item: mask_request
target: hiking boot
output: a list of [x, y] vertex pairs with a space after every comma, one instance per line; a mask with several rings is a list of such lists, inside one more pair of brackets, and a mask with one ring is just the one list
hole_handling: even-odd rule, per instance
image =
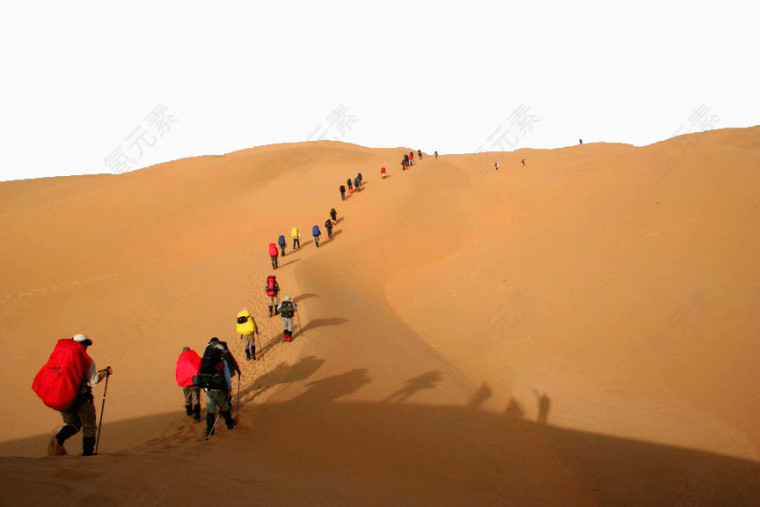
[[67, 454], [67, 453], [62, 444], [58, 440], [54, 435], [49, 443], [48, 450], [48, 456], [63, 456]]
[[247, 346], [245, 349], [246, 356], [246, 360], [251, 360], [251, 355], [250, 350]]
[[229, 410], [225, 410], [227, 411], [222, 412], [222, 416], [224, 417], [228, 430], [230, 430], [234, 428], [238, 421], [231, 417], [231, 411]]
[[273, 309], [272, 305], [269, 305], [268, 310], [269, 308], [269, 316], [272, 317], [273, 315]]
[[96, 437], [83, 437], [83, 451], [82, 456], [90, 456], [94, 455], [94, 449], [96, 441]]
[[209, 413], [207, 413], [206, 418], [206, 424], [207, 426], [206, 431], [206, 435], [209, 436], [213, 435], [214, 432], [215, 414]]
[[191, 416], [193, 415], [192, 409], [192, 405], [189, 404], [185, 406], [186, 410], [186, 415]]
[[193, 420], [196, 422], [200, 422], [200, 416], [201, 408], [200, 404], [196, 404], [194, 407], [193, 414]]

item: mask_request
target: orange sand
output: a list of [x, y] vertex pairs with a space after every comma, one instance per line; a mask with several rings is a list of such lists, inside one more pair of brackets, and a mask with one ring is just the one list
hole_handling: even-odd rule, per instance
[[[760, 191], [760, 127], [691, 134], [642, 148], [616, 144], [590, 144], [562, 149], [425, 157], [403, 172], [399, 160], [410, 148], [372, 149], [328, 141], [260, 147], [224, 155], [181, 160], [126, 174], [15, 181], [0, 184], [1, 273], [0, 318], [4, 348], [0, 492], [7, 503], [60, 504], [218, 503], [221, 494], [235, 503], [414, 505], [760, 504], [760, 374], [753, 363], [760, 355]], [[112, 366], [99, 457], [43, 457], [49, 437], [62, 420], [30, 391], [31, 381], [58, 339], [85, 332], [96, 342], [89, 350], [99, 367]], [[203, 441], [203, 429], [185, 416], [181, 391], [174, 383], [174, 362], [185, 344], [201, 352], [212, 335], [228, 340], [242, 365], [240, 426]], [[279, 286], [299, 304], [301, 324], [292, 343], [283, 343], [281, 319], [267, 317], [264, 283], [271, 270], [266, 246], [295, 225], [302, 231], [302, 248], [280, 259]], [[234, 327], [236, 312], [249, 306], [261, 327], [264, 356], [247, 363]], [[339, 212], [334, 239], [314, 248], [310, 226], [324, 223], [332, 206]], [[341, 202], [337, 187], [361, 170], [366, 189]], [[72, 454], [81, 450], [80, 434], [65, 444]], [[99, 414], [103, 386], [94, 389]], [[380, 166], [387, 166], [390, 178], [380, 179]]]

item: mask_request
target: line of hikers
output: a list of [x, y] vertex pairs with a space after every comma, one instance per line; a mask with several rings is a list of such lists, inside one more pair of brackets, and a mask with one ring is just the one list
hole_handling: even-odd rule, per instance
[[[98, 371], [86, 350], [94, 343], [86, 334], [76, 334], [72, 338], [59, 340], [47, 362], [35, 376], [32, 388], [46, 405], [60, 412], [65, 425], [50, 439], [47, 454], [59, 456], [67, 454], [64, 442], [82, 429], [83, 437], [83, 457], [97, 454], [108, 380], [113, 371], [110, 366]], [[238, 422], [231, 415], [232, 377], [238, 375], [238, 406], [241, 369], [226, 343], [213, 336], [207, 345], [202, 357], [186, 345], [178, 358], [175, 376], [178, 385], [182, 387], [186, 413], [197, 422], [201, 421], [200, 390], [204, 390], [206, 409], [206, 439], [213, 435], [218, 417], [223, 417], [228, 429], [233, 429]], [[269, 302], [269, 316], [281, 315], [283, 322], [284, 341], [292, 342], [293, 337], [294, 318], [297, 314], [297, 306], [288, 295], [279, 303], [280, 289], [275, 276], [269, 275], [265, 289]], [[237, 313], [236, 329], [241, 338], [246, 340], [244, 348], [247, 360], [256, 360], [256, 339], [259, 335], [258, 327], [250, 310], [244, 309]], [[92, 388], [106, 379], [101, 410], [101, 424], [97, 424]], [[278, 255], [285, 255], [286, 242], [284, 235], [279, 235], [278, 244], [270, 243], [269, 251], [274, 270], [278, 267]], [[337, 211], [332, 207], [324, 226], [331, 240], [333, 224], [337, 222]], [[346, 182], [351, 193], [361, 190], [363, 175], [359, 174]], [[300, 248], [300, 233], [295, 226], [291, 232], [294, 250]], [[312, 234], [318, 248], [321, 232], [318, 225], [313, 225]], [[413, 163], [414, 151], [404, 155], [404, 169]], [[345, 201], [346, 187], [340, 185], [341, 198]], [[381, 177], [386, 178], [386, 167], [381, 167]], [[422, 159], [422, 152], [418, 149], [418, 157]]]
[[361, 172], [359, 172], [356, 177], [352, 179], [348, 178], [346, 181], [346, 185], [341, 184], [339, 187], [339, 191], [341, 196], [341, 199], [345, 201], [346, 197], [347, 189], [349, 194], [363, 190], [362, 189], [363, 177]]
[[[269, 245], [269, 254], [273, 270], [279, 268], [279, 256], [286, 256], [286, 251], [287, 243], [284, 235], [280, 235], [276, 244], [271, 242]], [[327, 233], [329, 239], [333, 239], [333, 228], [337, 221], [337, 212], [334, 207], [330, 209], [329, 216], [324, 223], [324, 227]], [[301, 236], [298, 227], [293, 227], [291, 230], [292, 246], [293, 250], [299, 249]], [[319, 247], [319, 243], [322, 232], [319, 226], [315, 224], [312, 228], [312, 234], [316, 247]]]

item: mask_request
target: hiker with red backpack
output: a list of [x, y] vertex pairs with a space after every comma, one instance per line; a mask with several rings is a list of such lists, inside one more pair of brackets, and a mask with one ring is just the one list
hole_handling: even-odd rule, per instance
[[220, 341], [217, 337], [213, 337], [208, 344], [204, 352], [198, 374], [195, 378], [195, 385], [204, 389], [207, 409], [206, 422], [206, 438], [208, 439], [214, 432], [215, 425], [220, 415], [224, 418], [228, 429], [233, 429], [237, 422], [231, 415], [232, 377], [237, 373], [239, 378], [241, 371], [236, 360], [228, 348], [226, 342]]
[[275, 276], [271, 275], [267, 277], [267, 283], [265, 289], [266, 293], [269, 298], [269, 304], [268, 308], [270, 317], [277, 314], [278, 309], [279, 299], [278, 294], [280, 289]]
[[201, 364], [201, 359], [197, 352], [186, 346], [182, 348], [182, 352], [178, 358], [175, 376], [178, 385], [182, 387], [185, 401], [186, 414], [193, 417], [196, 422], [200, 422], [200, 415], [201, 411], [200, 400], [200, 389], [193, 385], [193, 377], [197, 375]]
[[111, 367], [98, 371], [94, 362], [87, 353], [87, 348], [93, 343], [85, 334], [77, 334], [72, 338], [59, 340], [48, 361], [34, 378], [32, 388], [46, 405], [61, 412], [64, 426], [51, 440], [48, 447], [48, 454], [59, 456], [67, 454], [64, 448], [64, 442], [82, 429], [83, 435], [83, 456], [95, 455], [97, 429], [96, 416], [92, 388], [113, 373]]
[[278, 267], [278, 260], [279, 252], [276, 244], [274, 243], [270, 243], [269, 246], [269, 253], [271, 260], [273, 269], [277, 269]]

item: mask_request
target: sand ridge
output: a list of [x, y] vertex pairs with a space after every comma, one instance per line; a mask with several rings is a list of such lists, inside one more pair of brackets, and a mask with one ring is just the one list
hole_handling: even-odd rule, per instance
[[[407, 149], [372, 149], [332, 142], [261, 147], [222, 156], [183, 160], [118, 176], [42, 180], [0, 188], [0, 226], [14, 240], [3, 246], [3, 336], [25, 336], [28, 345], [12, 356], [23, 371], [2, 374], [14, 405], [29, 418], [8, 418], [3, 455], [36, 456], [60, 418], [37, 400], [27, 386], [57, 338], [85, 331], [97, 340], [91, 351], [99, 366], [113, 366], [101, 457], [110, 470], [72, 489], [69, 468], [83, 459], [2, 459], [3, 474], [27, 485], [29, 473], [56, 478], [37, 488], [42, 500], [66, 491], [71, 504], [100, 496], [115, 502], [124, 486], [119, 474], [138, 474], [149, 487], [146, 498], [192, 498], [181, 491], [195, 473], [185, 461], [225, 459], [234, 465], [230, 484], [251, 484], [244, 492], [230, 487], [232, 499], [295, 503], [327, 501], [377, 504], [547, 502], [580, 504], [632, 502], [659, 503], [694, 497], [718, 502], [731, 498], [757, 499], [758, 430], [753, 400], [759, 382], [753, 368], [758, 276], [757, 191], [758, 128], [696, 134], [641, 148], [611, 144], [493, 154], [425, 156], [406, 172], [396, 162]], [[183, 416], [179, 389], [173, 383], [174, 362], [184, 344], [200, 350], [212, 335], [228, 340], [240, 361], [243, 347], [233, 330], [235, 313], [250, 307], [261, 328], [263, 360], [242, 363], [240, 428], [216, 435], [210, 446], [200, 443], [202, 430]], [[283, 257], [276, 273], [283, 291], [297, 300], [302, 325], [291, 344], [283, 344], [281, 320], [267, 317], [263, 286], [270, 269], [266, 246], [295, 225], [302, 229], [302, 248]], [[331, 206], [339, 210], [335, 238], [316, 249], [308, 236], [312, 224], [322, 225]], [[337, 186], [361, 170], [366, 189], [340, 202]], [[386, 166], [391, 177], [380, 180], [379, 167]], [[65, 189], [63, 198], [39, 200]], [[78, 449], [78, 435], [66, 445]]]

